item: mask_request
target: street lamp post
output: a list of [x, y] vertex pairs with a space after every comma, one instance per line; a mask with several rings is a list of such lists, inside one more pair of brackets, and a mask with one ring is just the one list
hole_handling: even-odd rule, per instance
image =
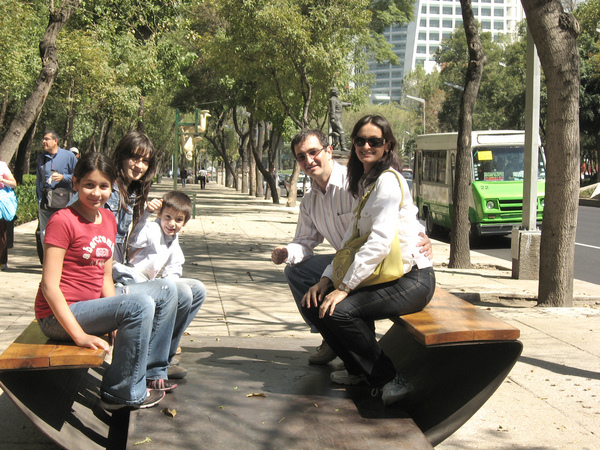
[[423, 104], [423, 134], [427, 133], [426, 132], [426, 110], [425, 105], [426, 107], [426, 102], [424, 99], [404, 94], [405, 96], [406, 97], [412, 100], [419, 102]]

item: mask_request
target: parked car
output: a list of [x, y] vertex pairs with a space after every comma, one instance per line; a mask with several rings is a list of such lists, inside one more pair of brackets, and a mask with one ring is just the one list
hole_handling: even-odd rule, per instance
[[282, 174], [278, 174], [277, 179], [278, 177], [277, 184], [278, 182], [278, 187], [282, 188], [286, 188], [286, 184], [288, 175]]
[[403, 176], [406, 180], [408, 184], [409, 188], [412, 194], [413, 173], [412, 169], [406, 169], [406, 168], [401, 171], [402, 176]]
[[[296, 189], [297, 189], [297, 196], [302, 196], [306, 193], [310, 191], [311, 187], [311, 179], [304, 174], [300, 174], [298, 178]], [[290, 180], [291, 176], [286, 179], [285, 185], [286, 189], [286, 193], [289, 197], [290, 187]]]

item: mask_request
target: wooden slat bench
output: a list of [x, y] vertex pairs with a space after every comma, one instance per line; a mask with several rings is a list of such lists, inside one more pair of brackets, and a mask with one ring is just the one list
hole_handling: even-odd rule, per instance
[[87, 368], [101, 366], [106, 355], [105, 351], [101, 349], [96, 350], [79, 347], [74, 343], [52, 341], [43, 334], [35, 319], [21, 334], [0, 356], [0, 371], [7, 370], [15, 370], [65, 368]]
[[415, 390], [402, 405], [424, 433], [433, 446], [437, 445], [463, 425], [487, 400], [500, 385], [514, 365], [522, 351], [519, 330], [475, 306], [441, 289], [436, 289], [434, 297], [428, 306], [422, 311], [396, 318], [392, 327], [382, 338], [380, 342], [384, 351], [393, 361], [398, 371], [414, 384]]
[[47, 338], [34, 320], [23, 332], [0, 356], [0, 386], [14, 403], [40, 430], [63, 448], [83, 450], [96, 450], [110, 448], [120, 449], [125, 447], [128, 419], [127, 413], [110, 414], [99, 408], [99, 390], [104, 367], [105, 351], [79, 347], [74, 343], [53, 341]]
[[[385, 353], [392, 358], [396, 367], [416, 388], [411, 395], [393, 407], [381, 408], [371, 417], [362, 404], [358, 409], [362, 418], [377, 417], [383, 419], [404, 416], [414, 422], [432, 445], [436, 446], [463, 425], [485, 402], [502, 383], [522, 351], [522, 345], [518, 340], [519, 330], [486, 312], [438, 288], [434, 297], [424, 311], [396, 318], [393, 325], [380, 341]], [[130, 413], [125, 411], [109, 414], [98, 406], [100, 381], [104, 370], [102, 352], [79, 348], [72, 344], [52, 342], [45, 338], [35, 322], [0, 356], [0, 385], [22, 411], [46, 434], [63, 447], [87, 450], [132, 448], [137, 439], [127, 441]], [[191, 373], [187, 380], [190, 388], [186, 393], [186, 383], [169, 397], [171, 406], [176, 404], [179, 391], [187, 400], [179, 405], [183, 409], [193, 395], [200, 395], [197, 404], [201, 406], [207, 395], [204, 391], [199, 393], [194, 378], [200, 383], [208, 375], [198, 366], [199, 374]], [[199, 424], [193, 418], [206, 416], [199, 414], [188, 414], [190, 430], [198, 430]], [[292, 385], [305, 378], [310, 380], [310, 374], [292, 376], [288, 382]], [[264, 343], [264, 350], [272, 359], [270, 344]], [[142, 419], [137, 420], [134, 411], [133, 422], [139, 425]], [[243, 344], [238, 343], [233, 347], [239, 350]], [[255, 377], [274, 376], [259, 373]], [[327, 376], [321, 391], [329, 382]], [[303, 363], [304, 370], [313, 370]], [[174, 432], [180, 433], [181, 428], [173, 428]], [[405, 418], [402, 426], [409, 426]], [[236, 368], [241, 362], [234, 360]], [[197, 352], [207, 352], [206, 347]]]

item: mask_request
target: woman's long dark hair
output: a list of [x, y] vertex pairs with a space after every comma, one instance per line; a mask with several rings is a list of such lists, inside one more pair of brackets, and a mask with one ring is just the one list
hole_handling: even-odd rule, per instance
[[111, 184], [115, 182], [117, 175], [113, 161], [107, 156], [101, 153], [92, 152], [94, 153], [87, 153], [78, 160], [74, 169], [73, 176], [75, 179], [80, 180], [90, 173], [97, 170], [98, 171], [110, 180]]
[[382, 136], [389, 145], [389, 150], [373, 167], [362, 183], [367, 186], [375, 181], [381, 173], [389, 168], [400, 171], [400, 162], [395, 152], [397, 145], [390, 123], [382, 115], [367, 115], [360, 119], [355, 125], [351, 133], [352, 145], [349, 160], [347, 165], [348, 169], [348, 181], [349, 189], [353, 196], [357, 197], [359, 192], [361, 180], [365, 173], [363, 164], [359, 159], [356, 153], [356, 148], [354, 144], [354, 139], [363, 126], [370, 123], [376, 126], [382, 130]]
[[[119, 142], [115, 148], [112, 158], [116, 166], [117, 172], [117, 183], [119, 191], [120, 203], [120, 208], [127, 208], [129, 204], [129, 198], [135, 194], [135, 202], [133, 206], [133, 224], [135, 224], [141, 216], [150, 191], [151, 184], [156, 168], [156, 150], [151, 140], [145, 133], [134, 131], [125, 135]], [[132, 157], [144, 157], [149, 159], [149, 163], [148, 170], [139, 181], [133, 181], [127, 185], [127, 179], [123, 167], [126, 160]]]

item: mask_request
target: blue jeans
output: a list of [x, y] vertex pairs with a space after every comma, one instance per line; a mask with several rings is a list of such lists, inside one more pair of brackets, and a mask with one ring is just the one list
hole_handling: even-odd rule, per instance
[[374, 321], [412, 313], [422, 310], [429, 302], [433, 296], [435, 288], [435, 276], [432, 268], [419, 269], [415, 266], [411, 271], [396, 281], [364, 288], [353, 292], [336, 306], [333, 315], [326, 314], [321, 320], [319, 316], [319, 307], [303, 308], [306, 315], [317, 328], [333, 351], [342, 359], [348, 372], [354, 375], [364, 374], [371, 385], [378, 386], [385, 384], [394, 378], [396, 371], [391, 360], [383, 353], [372, 327]]
[[314, 255], [298, 264], [286, 266], [284, 272], [298, 309], [304, 320], [310, 327], [312, 333], [317, 333], [319, 332], [305, 313], [301, 305], [302, 299], [306, 292], [313, 286], [318, 283], [324, 270], [331, 262], [335, 255], [332, 254], [328, 255]]
[[[112, 360], [103, 377], [101, 388], [101, 397], [120, 404], [139, 405], [146, 397], [146, 375], [147, 365], [153, 363], [148, 351], [156, 316], [161, 317], [171, 309], [174, 320], [175, 304], [174, 296], [170, 296], [159, 302], [155, 302], [149, 295], [139, 294], [131, 294], [78, 302], [69, 306], [80, 326], [87, 334], [102, 335], [118, 329], [114, 344]], [[53, 315], [38, 321], [40, 326], [45, 335], [52, 339], [65, 341], [72, 339]], [[156, 332], [160, 335], [163, 330], [162, 323], [157, 322]]]
[[167, 370], [169, 358], [169, 350], [177, 313], [177, 288], [174, 282], [166, 279], [159, 279], [150, 281], [115, 287], [116, 294], [142, 294], [151, 297], [154, 301], [156, 305], [156, 311], [152, 326], [152, 331], [148, 348], [148, 361], [146, 375], [147, 379], [168, 379]]
[[206, 297], [206, 289], [203, 283], [196, 279], [184, 278], [174, 281], [177, 289], [178, 301], [177, 312], [170, 346], [168, 362], [170, 362], [175, 355], [181, 338], [183, 334], [200, 309]]

